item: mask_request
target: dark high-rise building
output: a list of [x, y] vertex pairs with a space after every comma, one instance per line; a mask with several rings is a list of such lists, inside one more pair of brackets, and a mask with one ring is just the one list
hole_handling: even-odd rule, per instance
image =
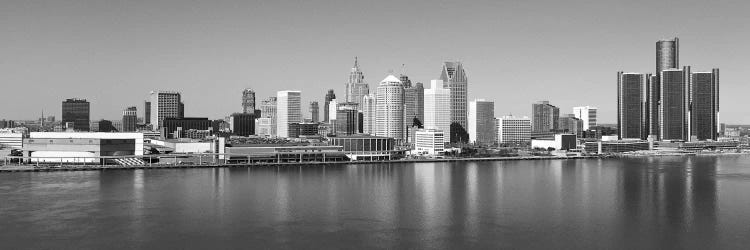
[[311, 117], [311, 121], [314, 123], [316, 123], [320, 122], [319, 115], [319, 104], [317, 101], [314, 101], [310, 102], [310, 108], [309, 106]]
[[144, 104], [144, 123], [146, 124], [150, 124], [151, 122], [151, 102], [149, 101], [145, 101]]
[[[422, 83], [417, 83], [413, 85], [409, 82], [409, 87], [404, 89], [405, 95], [405, 100], [404, 98], [405, 105], [404, 109], [405, 117], [405, 124], [410, 125], [413, 123], [414, 118], [418, 119], [420, 123], [424, 123], [424, 88]], [[410, 82], [408, 79], [405, 80]], [[402, 80], [404, 77], [402, 75]]]
[[71, 98], [73, 99], [68, 99], [62, 102], [62, 124], [65, 124], [69, 122], [73, 122], [73, 129], [77, 131], [90, 131], [90, 103], [84, 99]]
[[326, 95], [325, 94], [324, 109], [324, 113], [323, 122], [328, 122], [329, 120], [329, 105], [330, 101], [336, 99], [336, 96], [333, 89], [329, 89]]
[[675, 37], [674, 39], [670, 40], [660, 40], [656, 42], [656, 74], [659, 75], [662, 70], [677, 68], [679, 68], [679, 39]]
[[450, 89], [451, 115], [451, 123], [458, 123], [465, 131], [467, 127], [468, 100], [467, 97], [467, 75], [461, 62], [444, 62], [439, 80], [443, 80], [444, 88]]
[[185, 112], [184, 114], [185, 110], [184, 103], [181, 101], [180, 100], [178, 107], [178, 118], [184, 118], [185, 116]]
[[689, 140], [688, 97], [688, 89], [690, 85], [690, 67], [688, 66], [681, 69], [663, 69], [660, 78], [660, 96], [661, 103], [659, 106], [660, 140]]
[[647, 133], [646, 112], [646, 77], [651, 77], [646, 75], [638, 73], [628, 73], [618, 72], [617, 89], [618, 97], [617, 101], [618, 129], [620, 139], [629, 138], [646, 139]]
[[656, 138], [661, 138], [661, 124], [659, 111], [662, 104], [661, 96], [661, 71], [668, 69], [674, 69], [679, 68], [679, 39], [675, 37], [674, 39], [668, 40], [660, 40], [656, 42], [656, 70], [653, 76], [646, 79], [648, 88], [647, 97], [648, 107], [646, 111], [646, 124], [648, 124], [648, 134]]
[[98, 132], [118, 132], [118, 131], [114, 126], [112, 122], [108, 120], [100, 120], [98, 123]]
[[179, 137], [184, 137], [184, 132], [190, 129], [201, 130], [212, 130], [212, 125], [211, 121], [207, 118], [164, 118], [162, 128], [164, 133], [163, 136], [169, 138], [178, 138], [174, 134], [178, 129], [181, 130]]
[[358, 103], [338, 103], [335, 124], [335, 133], [338, 135], [352, 135], [358, 133], [360, 120], [359, 121]]
[[123, 129], [122, 127], [122, 132], [129, 132], [136, 131], [137, 117], [137, 110], [135, 106], [133, 106], [126, 108], [123, 112], [122, 123]]
[[243, 90], [242, 95], [242, 107], [243, 113], [254, 113], [256, 107], [255, 103], [256, 99], [255, 96], [255, 92], [251, 89], [247, 89]]
[[719, 69], [714, 69], [709, 72], [693, 72], [690, 84], [690, 92], [689, 96], [690, 100], [690, 139], [707, 140], [716, 140], [718, 136], [719, 94]]
[[550, 104], [549, 105], [549, 101], [539, 101], [539, 102], [532, 104], [532, 131], [539, 133], [548, 132], [552, 132], [558, 129], [559, 115], [559, 108]]
[[253, 135], [255, 132], [255, 118], [254, 114], [250, 113], [235, 113], [230, 116], [230, 124], [232, 131], [234, 135], [245, 136]]

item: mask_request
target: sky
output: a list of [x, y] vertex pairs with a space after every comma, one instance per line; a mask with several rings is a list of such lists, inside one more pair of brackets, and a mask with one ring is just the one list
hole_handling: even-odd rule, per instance
[[616, 71], [651, 73], [655, 67], [655, 42], [660, 39], [680, 37], [680, 66], [691, 65], [693, 72], [721, 68], [721, 121], [730, 124], [750, 124], [750, 116], [744, 103], [750, 86], [742, 76], [750, 75], [750, 64], [740, 58], [750, 58], [750, 14], [750, 1], [644, 1], [640, 0], [492, 1], [283, 1], [228, 1], [152, 0], [148, 1], [8, 0], [0, 4], [0, 119], [34, 119], [43, 113], [60, 117], [61, 103], [66, 98], [85, 98], [91, 102], [91, 119], [120, 119], [126, 106], [137, 106], [142, 117], [143, 103], [151, 90], [177, 90], [182, 93], [187, 116], [217, 119], [241, 110], [241, 93], [244, 88], [255, 89], [258, 101], [282, 90], [301, 90], [304, 102], [323, 101], [327, 88], [343, 98], [345, 85], [356, 55], [372, 91], [391, 71], [398, 76], [405, 64], [405, 72], [413, 81], [428, 84], [439, 77], [442, 61], [463, 61], [468, 77], [469, 100], [480, 98], [495, 101], [495, 115], [530, 116], [532, 102], [546, 100], [561, 108], [561, 114], [572, 113], [572, 106], [598, 106], [600, 123], [616, 123]]

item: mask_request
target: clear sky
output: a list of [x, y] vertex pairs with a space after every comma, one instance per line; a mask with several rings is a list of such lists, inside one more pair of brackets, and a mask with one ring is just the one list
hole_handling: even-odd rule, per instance
[[358, 56], [367, 81], [373, 89], [389, 72], [400, 73], [402, 64], [406, 64], [406, 72], [413, 80], [426, 83], [439, 77], [442, 61], [459, 60], [464, 63], [469, 78], [469, 99], [482, 98], [496, 101], [496, 115], [529, 115], [532, 101], [547, 100], [561, 108], [561, 113], [572, 113], [572, 106], [587, 105], [599, 107], [601, 123], [616, 122], [616, 71], [653, 73], [655, 66], [655, 41], [665, 38], [680, 37], [680, 65], [692, 65], [694, 71], [721, 68], [721, 119], [729, 124], [750, 123], [745, 97], [750, 89], [748, 83], [750, 48], [750, 1], [644, 1], [640, 0], [492, 1], [247, 1], [220, 1], [158, 0], [142, 1], [10, 0], [0, 3], [0, 119], [33, 119], [43, 110], [59, 119], [62, 100], [73, 97], [86, 98], [92, 103], [92, 119], [120, 119], [124, 107], [136, 104], [142, 116], [143, 101], [151, 90], [180, 90], [186, 105], [186, 116], [218, 118], [241, 110], [241, 90], [248, 87], [256, 90], [259, 100], [284, 89], [302, 90], [304, 104], [315, 99], [322, 102], [326, 89], [331, 88], [341, 97], [354, 57]]

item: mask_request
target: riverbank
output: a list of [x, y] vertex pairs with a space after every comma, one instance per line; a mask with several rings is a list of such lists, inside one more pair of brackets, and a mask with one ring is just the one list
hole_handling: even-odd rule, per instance
[[242, 167], [258, 167], [281, 166], [327, 166], [349, 164], [388, 164], [411, 163], [462, 162], [501, 161], [551, 160], [588, 159], [604, 158], [606, 156], [571, 156], [567, 157], [555, 156], [521, 156], [517, 157], [494, 157], [472, 158], [455, 158], [433, 159], [411, 159], [376, 161], [351, 161], [329, 162], [304, 162], [268, 163], [253, 163], [249, 164], [245, 163], [237, 164], [169, 164], [135, 165], [126, 166], [116, 165], [50, 165], [46, 166], [20, 165], [8, 165], [0, 166], [0, 173], [5, 172], [41, 172], [64, 171], [93, 171], [116, 170], [155, 169], [174, 169], [197, 168], [219, 168]]

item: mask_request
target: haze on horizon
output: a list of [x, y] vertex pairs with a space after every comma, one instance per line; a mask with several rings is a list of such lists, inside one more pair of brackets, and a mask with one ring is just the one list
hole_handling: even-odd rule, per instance
[[85, 98], [91, 102], [91, 119], [119, 119], [126, 106], [137, 106], [140, 117], [143, 113], [143, 102], [151, 90], [177, 90], [182, 92], [187, 116], [219, 118], [241, 110], [241, 90], [249, 87], [256, 91], [258, 101], [283, 89], [302, 90], [304, 115], [308, 112], [306, 103], [315, 100], [322, 102], [327, 89], [332, 88], [341, 98], [353, 59], [357, 56], [371, 90], [391, 71], [398, 76], [404, 63], [411, 81], [427, 83], [438, 78], [443, 60], [461, 60], [468, 73], [469, 99], [482, 98], [495, 101], [496, 116], [511, 115], [529, 116], [532, 102], [546, 100], [561, 108], [561, 114], [571, 113], [574, 106], [598, 106], [600, 123], [616, 123], [616, 71], [651, 73], [655, 66], [655, 42], [660, 39], [680, 37], [680, 66], [691, 65], [694, 72], [721, 68], [721, 121], [730, 124], [750, 123], [750, 117], [742, 102], [750, 87], [741, 76], [750, 73], [748, 40], [749, 2], [728, 0], [710, 1], [411, 1], [190, 1], [165, 0], [148, 1], [4, 1], [0, 3], [0, 83], [2, 90], [0, 119], [34, 119], [42, 112], [60, 117], [60, 102], [67, 98]]

